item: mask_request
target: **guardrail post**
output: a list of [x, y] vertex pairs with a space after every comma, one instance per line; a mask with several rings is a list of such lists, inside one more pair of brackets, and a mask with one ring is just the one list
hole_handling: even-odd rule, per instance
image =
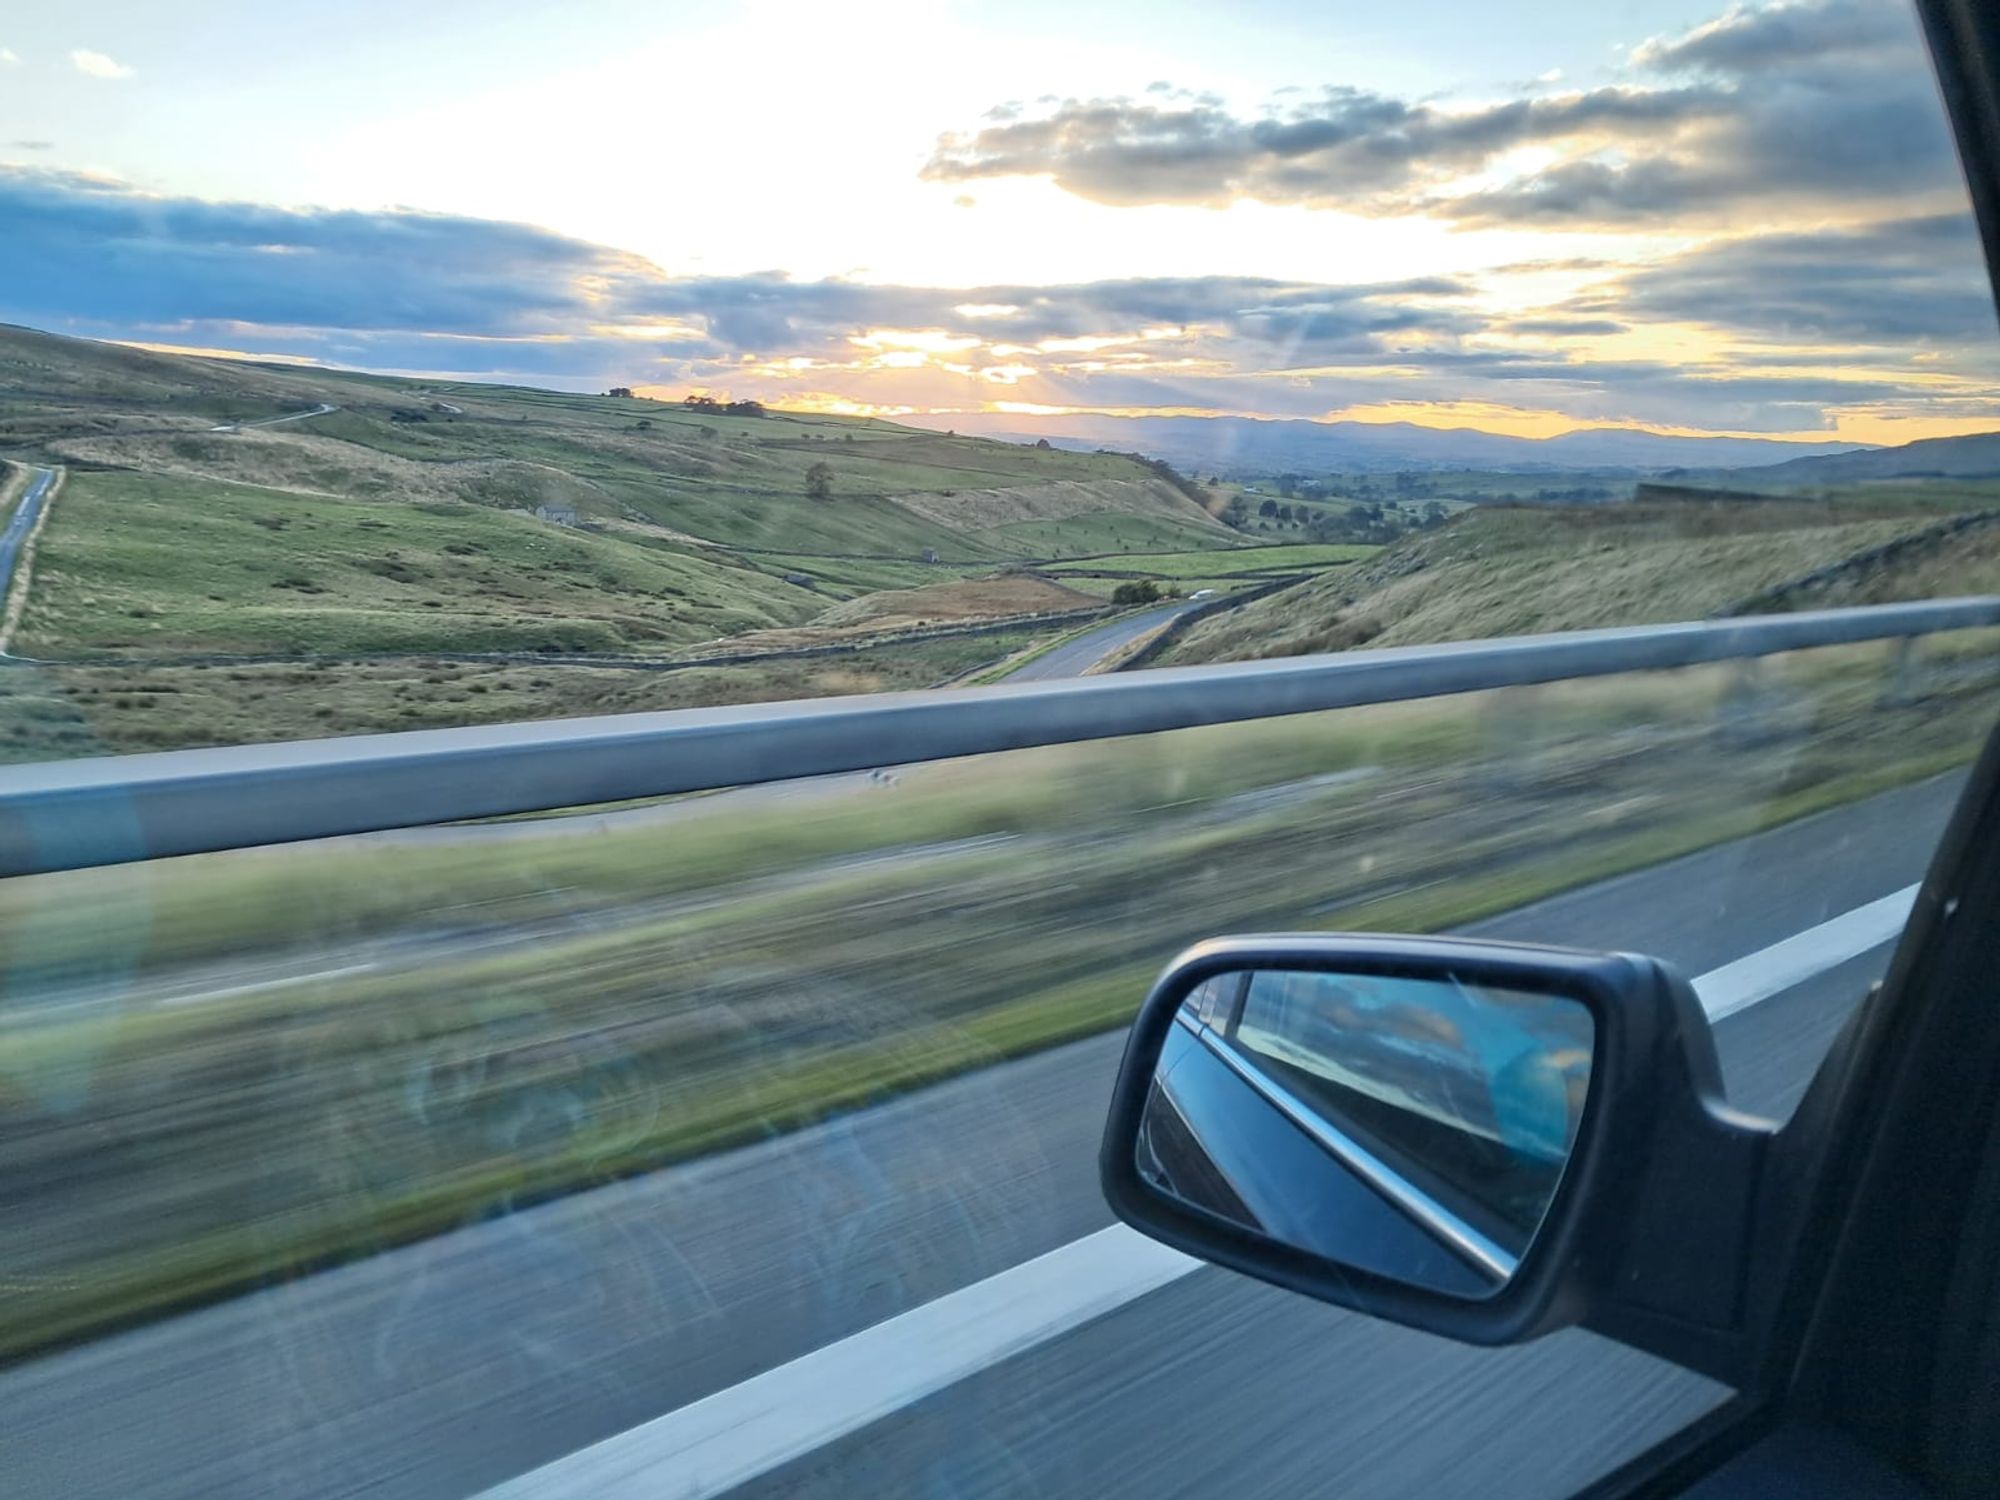
[[1765, 658], [1755, 657], [1735, 661], [1716, 705], [1716, 733], [1718, 741], [1727, 748], [1750, 749], [1762, 747], [1787, 737], [1799, 727], [1791, 721], [1796, 698]]
[[1919, 638], [1905, 635], [1893, 643], [1886, 683], [1878, 703], [1881, 708], [1905, 707], [1917, 701], [1921, 696], [1924, 673]]

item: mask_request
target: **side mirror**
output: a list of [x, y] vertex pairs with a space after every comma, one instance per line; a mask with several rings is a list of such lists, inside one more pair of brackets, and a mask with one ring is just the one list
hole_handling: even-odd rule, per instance
[[1180, 1249], [1304, 1294], [1473, 1343], [1512, 1343], [1581, 1322], [1727, 1380], [1741, 1371], [1747, 1348], [1734, 1317], [1769, 1127], [1724, 1107], [1712, 1035], [1692, 987], [1669, 966], [1648, 958], [1445, 938], [1303, 935], [1220, 939], [1192, 948], [1165, 971], [1135, 1021], [1117, 1084], [1099, 1163], [1108, 1202], [1125, 1222]]

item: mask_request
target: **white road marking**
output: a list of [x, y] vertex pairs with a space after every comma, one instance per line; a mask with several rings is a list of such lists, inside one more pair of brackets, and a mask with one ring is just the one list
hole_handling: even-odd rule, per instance
[[487, 1499], [665, 1500], [718, 1495], [983, 1370], [1190, 1273], [1202, 1263], [1117, 1224], [928, 1303], [487, 1491]]
[[[1202, 1263], [1117, 1223], [484, 1491], [479, 1500], [700, 1500], [727, 1492], [977, 1373], [1117, 1309], [1200, 1268]], [[1896, 938], [1919, 889], [1912, 885], [1700, 976], [1692, 982], [1711, 1020], [1743, 1010]]]
[[1911, 885], [1696, 978], [1693, 985], [1710, 1019], [1715, 1021], [1762, 1001], [1896, 938], [1906, 923], [1920, 887]]

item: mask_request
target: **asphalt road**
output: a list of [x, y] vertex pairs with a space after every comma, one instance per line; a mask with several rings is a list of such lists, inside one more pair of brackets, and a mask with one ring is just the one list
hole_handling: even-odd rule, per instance
[[[1109, 1035], [994, 1067], [804, 1132], [539, 1207], [0, 1373], [0, 1473], [24, 1496], [458, 1496], [472, 1494], [1100, 1229], [1111, 1221], [1096, 1190], [1094, 1150], [1121, 1038]], [[744, 1493], [1057, 1496], [1536, 1495], [1562, 1493], [1709, 1407], [1721, 1393], [1705, 1381], [1585, 1334], [1566, 1334], [1518, 1350], [1476, 1351], [1354, 1317], [1206, 1268], [767, 1475]], [[1956, 791], [1949, 780], [1921, 785], [1542, 903], [1475, 928], [1491, 935], [1651, 951], [1700, 974], [1918, 880]], [[1886, 960], [1881, 949], [1719, 1024], [1731, 1098], [1751, 1109], [1789, 1109], [1841, 1019]]]
[[1009, 682], [1048, 680], [1080, 676], [1117, 649], [1131, 642], [1193, 606], [1188, 600], [1137, 612], [1086, 632], [1031, 661], [1007, 676]]
[[33, 528], [55, 479], [55, 469], [34, 467], [27, 488], [0, 536], [0, 602], [11, 592], [14, 574], [22, 547]]
[[309, 410], [251, 422], [218, 424], [210, 428], [210, 432], [232, 432], [285, 424], [332, 413], [340, 409], [336, 405], [322, 403]]

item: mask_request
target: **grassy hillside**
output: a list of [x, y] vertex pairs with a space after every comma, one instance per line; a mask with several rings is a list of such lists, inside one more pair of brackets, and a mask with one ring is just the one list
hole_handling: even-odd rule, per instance
[[0, 763], [574, 716], [649, 711], [931, 687], [1034, 643], [1049, 632], [1025, 626], [1012, 631], [873, 646], [830, 656], [667, 671], [597, 666], [468, 663], [416, 657], [317, 663], [274, 663], [24, 666], [0, 672]]
[[[1098, 606], [1104, 592], [1014, 575], [1019, 564], [1102, 555], [1141, 557], [1162, 576], [1206, 576], [1174, 555], [1229, 556], [1244, 540], [1198, 504], [1202, 491], [1134, 458], [1010, 444], [866, 419], [779, 412], [740, 414], [651, 401], [165, 354], [0, 327], [0, 456], [68, 471], [29, 566], [15, 650], [52, 668], [4, 697], [0, 752], [12, 758], [528, 717], [614, 708], [929, 685], [1046, 637], [1030, 617]], [[550, 665], [500, 676], [440, 664], [435, 653], [595, 654], [619, 658], [791, 650], [828, 644], [861, 648], [871, 665], [846, 655], [784, 667], [703, 668], [699, 677], [636, 676]], [[874, 642], [917, 627], [1001, 624], [1019, 618], [1019, 638], [978, 634], [953, 642]], [[304, 680], [286, 683], [269, 657], [299, 657]]]
[[1179, 579], [1198, 576], [1213, 579], [1245, 574], [1274, 573], [1353, 562], [1370, 557], [1381, 549], [1372, 546], [1349, 544], [1249, 546], [1222, 556], [1182, 553], [1112, 557], [1089, 562], [1055, 563], [1049, 570], [1060, 576], [1098, 572], [1139, 573], [1162, 579]]
[[1703, 482], [1741, 486], [1762, 491], [1858, 484], [1882, 480], [1975, 479], [2000, 479], [2000, 432], [1921, 440], [1895, 447], [1803, 458], [1760, 467], [1699, 471]]
[[[1863, 506], [1773, 500], [1735, 504], [1483, 509], [1465, 512], [1440, 530], [1408, 539], [1363, 566], [1334, 573], [1199, 625], [1168, 655], [1175, 664], [1301, 654], [1367, 645], [1383, 647], [1492, 636], [1697, 618], [1726, 610], [1741, 600], [1923, 527], [1932, 518], [1898, 510], [1885, 515]], [[1923, 597], [1939, 592], [1975, 592], [2000, 586], [2000, 568], [1953, 542], [1949, 555], [1965, 559], [1944, 569], [1907, 562], [1869, 584], [1879, 599]]]
[[98, 653], [370, 653], [429, 650], [618, 652], [661, 648], [806, 619], [825, 605], [815, 594], [718, 555], [698, 556], [615, 535], [585, 533], [454, 500], [388, 504], [215, 484], [174, 475], [76, 473], [65, 484], [38, 549], [34, 581], [15, 647], [24, 654], [53, 658]]
[[[457, 500], [495, 508], [574, 507], [584, 519], [637, 521], [729, 547], [919, 560], [928, 548], [945, 561], [973, 563], [1116, 550], [1229, 546], [1236, 538], [1189, 496], [1134, 460], [952, 436], [875, 420], [775, 412], [761, 418], [687, 409], [676, 404], [161, 355], [12, 329], [0, 331], [0, 450], [80, 466], [130, 469], [361, 498]], [[216, 426], [265, 420], [325, 403], [339, 409], [304, 422], [215, 432]], [[808, 498], [807, 473], [822, 464], [831, 473], [829, 498]]]

